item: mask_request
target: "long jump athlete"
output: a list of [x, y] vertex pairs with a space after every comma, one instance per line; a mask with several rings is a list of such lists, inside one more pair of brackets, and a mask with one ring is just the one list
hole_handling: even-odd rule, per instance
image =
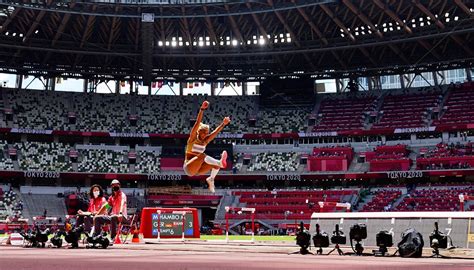
[[202, 175], [207, 174], [210, 170], [210, 175], [206, 180], [209, 186], [209, 190], [214, 193], [215, 191], [214, 184], [214, 180], [220, 169], [227, 168], [227, 152], [224, 150], [221, 155], [221, 159], [217, 160], [209, 156], [204, 153], [207, 145], [211, 142], [224, 127], [230, 123], [230, 117], [225, 117], [220, 125], [211, 133], [209, 133], [209, 126], [205, 124], [201, 123], [204, 111], [209, 107], [209, 101], [204, 101], [201, 106], [195, 123], [190, 133], [187, 143], [185, 157], [185, 161], [183, 167], [185, 173], [189, 176]]

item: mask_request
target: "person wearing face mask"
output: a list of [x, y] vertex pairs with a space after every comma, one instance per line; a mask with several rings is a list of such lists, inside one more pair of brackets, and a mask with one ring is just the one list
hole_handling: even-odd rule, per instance
[[227, 166], [227, 153], [225, 150], [222, 152], [220, 160], [217, 160], [212, 157], [205, 154], [204, 152], [207, 146], [224, 128], [224, 127], [230, 123], [230, 117], [225, 117], [220, 125], [213, 131], [209, 134], [209, 126], [201, 122], [203, 117], [204, 111], [208, 109], [209, 105], [209, 101], [204, 101], [202, 104], [195, 123], [190, 133], [186, 147], [185, 159], [183, 167], [184, 172], [189, 176], [202, 175], [206, 174], [210, 171], [210, 175], [206, 180], [210, 191], [214, 193], [215, 191], [214, 184], [214, 180], [220, 169], [225, 169]]
[[111, 224], [111, 237], [112, 241], [116, 237], [118, 224], [126, 222], [127, 218], [127, 199], [125, 193], [120, 190], [120, 182], [115, 179], [111, 182], [112, 193], [107, 202], [98, 211], [99, 215], [94, 216], [94, 235], [98, 235], [101, 231], [101, 227], [105, 224]]
[[78, 210], [78, 214], [77, 225], [84, 224], [84, 228], [86, 232], [90, 232], [92, 226], [93, 216], [97, 215], [102, 207], [106, 204], [106, 200], [103, 196], [103, 188], [99, 185], [93, 185], [90, 189], [89, 195], [90, 199], [89, 205], [87, 211]]

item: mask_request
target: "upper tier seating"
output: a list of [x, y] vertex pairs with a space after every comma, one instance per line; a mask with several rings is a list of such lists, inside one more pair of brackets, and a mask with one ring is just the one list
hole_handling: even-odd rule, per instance
[[446, 124], [474, 123], [474, 104], [472, 101], [474, 98], [474, 83], [466, 83], [452, 87], [448, 94], [447, 100], [444, 104], [444, 114], [441, 114], [441, 119], [433, 121], [433, 125]]
[[[212, 103], [204, 117], [203, 122], [210, 124], [212, 128], [218, 125], [226, 115], [232, 118], [231, 124], [223, 131], [229, 133], [276, 133], [303, 132], [307, 130], [307, 119], [315, 108], [307, 103], [292, 109], [285, 107], [265, 107], [257, 96], [158, 96], [102, 94], [3, 89], [4, 109], [13, 112], [13, 121], [2, 121], [2, 123], [15, 128], [94, 131], [162, 133], [183, 134], [189, 133], [202, 101], [206, 98]], [[368, 116], [381, 116], [371, 128], [422, 127], [427, 125], [430, 109], [437, 109], [443, 98], [438, 90], [415, 89], [408, 91], [388, 91], [381, 104], [380, 114], [377, 109], [382, 97], [381, 92], [360, 92], [356, 94], [338, 94], [322, 95], [313, 132], [325, 132], [351, 130], [368, 128], [365, 124]], [[440, 113], [441, 119], [433, 121], [432, 125], [466, 123], [474, 123], [474, 110], [470, 101], [474, 96], [474, 85], [466, 83], [452, 88]], [[255, 120], [256, 126], [250, 128], [248, 120]], [[136, 126], [132, 123], [136, 118]], [[76, 121], [69, 123], [75, 117]]]
[[263, 171], [280, 172], [297, 171], [299, 164], [299, 155], [294, 152], [283, 153], [279, 152], [277, 153], [261, 153], [257, 154], [254, 161], [250, 165], [247, 169], [247, 171]]
[[405, 128], [426, 126], [426, 122], [423, 121], [426, 113], [428, 109], [438, 106], [438, 103], [441, 97], [439, 92], [433, 90], [426, 93], [403, 95], [387, 95], [384, 99], [380, 112], [381, 116], [380, 120], [371, 127], [374, 128], [387, 128], [400, 127]]
[[365, 114], [374, 109], [374, 103], [376, 99], [373, 95], [368, 95], [365, 97], [359, 97], [349, 98], [345, 97], [337, 98], [325, 98], [322, 102], [318, 114], [319, 123], [313, 129], [314, 132], [326, 132], [344, 130], [362, 129], [364, 127], [363, 123]]
[[113, 150], [95, 149], [90, 149], [88, 150], [79, 150], [81, 158], [78, 167], [78, 172], [94, 172], [111, 173], [109, 172], [118, 173], [128, 173], [129, 171], [128, 164], [125, 160], [126, 155], [126, 151], [122, 150], [118, 151]]
[[127, 132], [131, 131], [128, 119], [132, 101], [132, 97], [127, 95], [94, 94], [73, 94], [72, 110], [76, 115], [77, 119], [76, 126], [77, 130], [94, 131], [106, 131]]
[[306, 125], [306, 120], [311, 111], [311, 108], [306, 107], [302, 107], [297, 109], [283, 109], [261, 110], [257, 123], [258, 133], [281, 133], [302, 132], [306, 131], [307, 123]]
[[61, 143], [50, 143], [28, 142], [14, 144], [15, 146], [20, 152], [21, 157], [19, 159], [20, 169], [25, 170], [55, 171], [62, 172], [71, 171], [72, 168], [67, 156], [69, 147]]
[[20, 128], [25, 128], [42, 130], [63, 129], [65, 128], [66, 118], [68, 111], [69, 98], [73, 93], [65, 93], [46, 91], [26, 90], [11, 90], [6, 92], [7, 99], [16, 117], [15, 125]]
[[6, 141], [0, 140], [0, 170], [14, 170], [14, 167], [13, 162], [10, 157], [8, 151], [8, 145]]
[[158, 153], [154, 152], [139, 150], [141, 151], [137, 151], [137, 161], [135, 167], [135, 172], [138, 173], [150, 174], [159, 173], [160, 171], [160, 158]]

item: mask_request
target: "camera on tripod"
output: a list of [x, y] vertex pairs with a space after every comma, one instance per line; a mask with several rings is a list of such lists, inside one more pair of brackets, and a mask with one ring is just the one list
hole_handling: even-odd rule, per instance
[[313, 239], [314, 246], [319, 249], [317, 250], [317, 254], [322, 254], [322, 248], [325, 247], [329, 247], [329, 237], [327, 233], [325, 232], [321, 232], [319, 224], [316, 224], [316, 232], [312, 239]]
[[382, 230], [376, 234], [376, 244], [379, 248], [379, 250], [373, 250], [374, 255], [377, 256], [385, 256], [385, 255], [388, 251], [387, 247], [392, 247], [393, 245], [393, 236], [390, 232], [386, 230]]
[[345, 236], [343, 231], [339, 229], [339, 224], [336, 224], [335, 227], [335, 231], [333, 231], [333, 233], [331, 237], [331, 243], [336, 245], [335, 246], [334, 249], [329, 252], [328, 255], [337, 250], [339, 255], [344, 255], [343, 251], [341, 250], [339, 245], [343, 245], [346, 244], [347, 240], [347, 237]]
[[300, 227], [296, 235], [296, 243], [299, 247], [300, 245], [300, 254], [305, 255], [310, 253], [308, 250], [309, 246], [310, 248], [311, 240], [311, 234], [305, 229], [304, 224], [302, 221], [300, 224]]
[[[351, 246], [356, 254], [357, 255], [362, 255], [364, 249], [361, 243], [359, 243], [363, 240], [367, 238], [367, 228], [365, 224], [357, 224], [357, 223], [351, 226], [349, 234], [351, 242]], [[355, 250], [352, 246], [352, 240], [356, 241]]]
[[433, 250], [433, 257], [442, 257], [439, 252], [439, 249], [447, 249], [448, 247], [448, 236], [445, 234], [439, 231], [438, 225], [438, 221], [434, 223], [435, 228], [433, 232], [431, 233], [429, 237], [430, 241], [430, 246]]

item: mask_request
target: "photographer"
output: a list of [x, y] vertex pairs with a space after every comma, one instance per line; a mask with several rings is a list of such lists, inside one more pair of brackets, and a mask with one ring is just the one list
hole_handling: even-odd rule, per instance
[[102, 206], [98, 213], [94, 218], [94, 234], [95, 236], [99, 234], [101, 230], [101, 227], [105, 224], [111, 224], [111, 240], [115, 239], [117, 232], [117, 225], [126, 221], [127, 219], [127, 199], [125, 194], [120, 189], [120, 182], [115, 179], [111, 183], [112, 193], [107, 202], [107, 203]]
[[84, 228], [86, 232], [90, 232], [92, 225], [93, 220], [93, 216], [98, 215], [99, 211], [107, 202], [103, 195], [104, 195], [102, 187], [99, 185], [93, 185], [90, 189], [89, 194], [90, 200], [89, 205], [87, 211], [78, 210], [78, 214], [77, 225], [84, 224]]

